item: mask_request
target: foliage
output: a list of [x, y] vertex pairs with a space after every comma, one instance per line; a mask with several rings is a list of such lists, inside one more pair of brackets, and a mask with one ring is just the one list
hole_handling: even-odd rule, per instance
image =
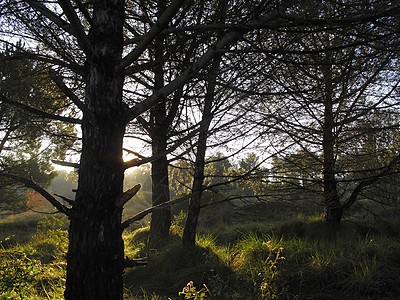
[[181, 236], [183, 235], [183, 229], [187, 214], [185, 213], [182, 210], [178, 213], [180, 214], [175, 215], [172, 222], [170, 230], [171, 233], [176, 235]]
[[272, 246], [271, 240], [266, 243], [267, 247], [268, 245], [269, 252], [268, 256], [264, 263], [263, 271], [259, 275], [261, 278], [261, 286], [260, 284], [261, 295], [263, 299], [278, 299], [280, 292], [277, 283], [279, 272], [278, 265], [279, 261], [286, 259], [281, 255], [283, 249], [281, 246], [277, 251], [277, 248]]
[[205, 284], [204, 287], [198, 291], [194, 285], [193, 281], [190, 281], [182, 290], [179, 294], [182, 298], [183, 295], [183, 299], [189, 299], [200, 300], [207, 299], [207, 294], [210, 294], [210, 292]]
[[26, 193], [27, 200], [26, 204], [29, 209], [35, 209], [44, 205], [46, 200], [45, 200], [43, 196], [36, 192], [31, 190], [28, 190]]
[[[0, 172], [31, 178], [43, 187], [47, 187], [55, 176], [49, 159], [64, 159], [66, 150], [72, 146], [75, 140], [74, 126], [50, 121], [19, 107], [14, 106], [13, 103], [17, 102], [23, 105], [31, 106], [34, 101], [36, 109], [40, 109], [46, 113], [62, 113], [66, 108], [67, 100], [52, 82], [45, 68], [45, 64], [31, 61], [27, 59], [23, 60], [11, 61], [6, 58], [18, 54], [18, 49], [7, 49], [0, 54], [0, 94], [2, 98], [0, 105], [0, 134], [1, 138], [0, 147]], [[15, 211], [26, 210], [29, 204], [25, 205], [25, 201], [32, 201], [25, 194], [25, 188], [13, 181], [0, 176], [0, 208]]]
[[124, 185], [126, 189], [128, 189], [139, 183], [141, 184], [141, 192], [145, 191], [146, 192], [151, 192], [151, 181], [150, 168], [148, 165], [144, 165], [134, 169], [128, 173], [126, 175], [124, 181], [125, 179]]

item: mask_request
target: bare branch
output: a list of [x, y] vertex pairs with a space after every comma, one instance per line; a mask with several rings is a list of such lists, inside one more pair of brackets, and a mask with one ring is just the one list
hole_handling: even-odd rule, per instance
[[355, 202], [357, 198], [357, 197], [364, 187], [373, 184], [379, 180], [383, 177], [389, 174], [390, 170], [397, 164], [400, 162], [400, 155], [397, 155], [380, 173], [366, 180], [361, 181], [356, 187], [345, 203], [341, 205], [342, 210], [344, 211], [350, 208]]
[[63, 20], [52, 11], [50, 10], [44, 5], [39, 1], [33, 0], [26, 0], [27, 3], [34, 9], [38, 11], [55, 24], [60, 28], [73, 35], [72, 26]]
[[124, 148], [122, 149], [130, 154], [132, 154], [138, 157], [139, 158], [143, 159], [147, 157], [143, 156], [140, 154], [136, 152], [126, 148]]
[[128, 113], [128, 120], [132, 120], [140, 115], [152, 107], [165, 97], [181, 87], [189, 80], [195, 76], [201, 69], [205, 67], [218, 51], [230, 45], [239, 39], [244, 32], [239, 31], [237, 32], [232, 32], [228, 33], [202, 56], [188, 69], [170, 83], [162, 88], [154, 92], [152, 96], [134, 106]]
[[90, 24], [92, 24], [92, 20], [93, 21], [91, 16], [90, 15], [88, 11], [85, 7], [84, 2], [83, 4], [81, 0], [75, 0], [75, 1], [77, 5], [77, 6], [81, 12], [88, 22]]
[[147, 262], [147, 258], [130, 259], [131, 258], [126, 257], [124, 261], [124, 268], [128, 268], [136, 266], [140, 266], [147, 265], [148, 261]]

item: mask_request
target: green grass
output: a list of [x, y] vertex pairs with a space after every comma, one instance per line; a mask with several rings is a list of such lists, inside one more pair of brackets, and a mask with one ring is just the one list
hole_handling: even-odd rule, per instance
[[16, 215], [10, 215], [4, 219], [0, 220], [0, 241], [3, 241], [3, 245], [5, 243], [5, 239], [7, 244], [20, 243], [28, 242], [31, 238], [36, 232], [37, 224], [40, 220], [41, 217], [38, 213], [27, 212]]
[[[24, 238], [21, 242], [14, 241], [10, 244], [8, 238], [4, 239], [0, 248], [0, 299], [62, 299], [65, 277], [65, 254], [67, 247], [67, 236], [66, 231], [62, 229], [65, 220], [54, 217], [42, 217], [35, 220], [35, 224], [34, 231], [30, 226], [28, 233], [30, 238], [28, 242], [24, 242]], [[16, 227], [20, 228], [23, 221], [18, 218], [14, 227], [8, 224], [14, 233]], [[30, 224], [31, 220], [28, 220], [26, 224]]]
[[[186, 248], [181, 245], [182, 223], [183, 216], [178, 216], [172, 226], [170, 238], [162, 240], [151, 239], [148, 226], [124, 233], [125, 253], [129, 258], [147, 258], [148, 264], [127, 269], [124, 278], [126, 299], [179, 299], [178, 294], [191, 280], [197, 290], [207, 287], [207, 299], [392, 299], [400, 295], [400, 231], [397, 214], [386, 214], [385, 218], [361, 220], [351, 219], [345, 220], [334, 239], [321, 219], [300, 216], [268, 226], [262, 223], [250, 222], [243, 224], [227, 225], [221, 222], [211, 230], [200, 230], [195, 248]], [[67, 247], [65, 221], [50, 217], [32, 220], [26, 217], [26, 224], [20, 219], [1, 221], [0, 226], [13, 234], [28, 227], [28, 241], [15, 239], [12, 243], [4, 239], [0, 251], [0, 299], [61, 299], [65, 280], [65, 254]]]
[[196, 248], [190, 250], [180, 247], [179, 239], [175, 237], [162, 248], [149, 247], [146, 231], [140, 231], [141, 237], [136, 242], [141, 241], [142, 249], [148, 250], [149, 263], [147, 267], [137, 267], [128, 271], [125, 280], [131, 291], [141, 294], [140, 287], [147, 291], [169, 296], [176, 295], [186, 282], [193, 280], [199, 288], [205, 283], [210, 290], [215, 299], [353, 299], [390, 299], [397, 296], [400, 292], [400, 236], [390, 224], [396, 224], [396, 220], [388, 219], [359, 221], [355, 220], [344, 221], [334, 238], [320, 218], [296, 217], [291, 220], [268, 226], [257, 223], [238, 224], [230, 226], [221, 223], [212, 231], [204, 231], [198, 236]]

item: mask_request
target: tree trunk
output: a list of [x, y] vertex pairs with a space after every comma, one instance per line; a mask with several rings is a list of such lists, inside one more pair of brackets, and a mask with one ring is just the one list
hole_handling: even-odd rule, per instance
[[[168, 162], [165, 154], [158, 159], [152, 162], [151, 177], [152, 175], [152, 204], [153, 206], [170, 201], [169, 189], [168, 166]], [[151, 235], [154, 237], [161, 236], [165, 237], [168, 236], [171, 223], [171, 210], [169, 206], [167, 208], [153, 212], [151, 220]], [[166, 152], [166, 134], [160, 127], [158, 137], [152, 137], [152, 154], [156, 155], [160, 152]]]
[[331, 79], [331, 71], [327, 62], [323, 67], [323, 71], [325, 79], [324, 111], [323, 144], [323, 186], [325, 209], [325, 220], [328, 224], [337, 225], [340, 223], [343, 212], [341, 207], [340, 200], [337, 190], [337, 182], [335, 178], [335, 160], [334, 145], [335, 141], [334, 134], [333, 100], [333, 93]]
[[[150, 130], [152, 142], [152, 155], [159, 158], [152, 162], [152, 205], [154, 206], [166, 202], [170, 200], [168, 165], [166, 153], [167, 149], [168, 130], [170, 125], [167, 121], [166, 105], [164, 101], [151, 108], [150, 115]], [[168, 236], [171, 223], [171, 209], [168, 207], [164, 209], [156, 211], [152, 213], [150, 230], [152, 237], [164, 237]], [[154, 49], [155, 61], [160, 61], [154, 68], [155, 79], [154, 86], [155, 92], [164, 86], [164, 71], [163, 67], [164, 47], [164, 39], [162, 35], [155, 38]], [[157, 1], [158, 16], [159, 18], [166, 8], [166, 0]]]
[[195, 241], [198, 219], [200, 212], [201, 199], [203, 186], [204, 176], [205, 156], [207, 148], [206, 142], [207, 142], [209, 127], [213, 116], [212, 111], [212, 105], [214, 100], [215, 92], [216, 80], [219, 68], [221, 58], [218, 56], [214, 58], [213, 63], [209, 72], [207, 92], [205, 97], [205, 101], [202, 118], [200, 125], [199, 137], [197, 145], [196, 159], [195, 164], [194, 178], [192, 186], [192, 196], [189, 203], [189, 207], [182, 240], [183, 245], [186, 246], [191, 247], [195, 245]]
[[[204, 163], [201, 158], [202, 156], [204, 161], [205, 155], [201, 155], [200, 154], [198, 149], [197, 152], [195, 167], [195, 174], [193, 183], [192, 188], [192, 196], [190, 200], [187, 218], [185, 224], [182, 240], [183, 245], [190, 247], [192, 247], [195, 245], [195, 241], [198, 219], [200, 213], [200, 209], [202, 190], [202, 186], [204, 178]], [[204, 154], [206, 153], [204, 149]]]
[[82, 151], [80, 163], [78, 188], [69, 230], [69, 247], [67, 257], [67, 278], [65, 294], [65, 299], [69, 300], [76, 299], [95, 300], [108, 299], [122, 299], [123, 287], [122, 277], [124, 264], [124, 247], [122, 237], [121, 219], [122, 209], [115, 204], [122, 195], [124, 172], [122, 163], [122, 145], [125, 128], [125, 120], [122, 102], [123, 73], [114, 71], [121, 60], [122, 52], [122, 27], [124, 20], [124, 0], [97, 0], [94, 5], [92, 29], [89, 36], [93, 45], [94, 55], [87, 60], [85, 73], [86, 93], [86, 104], [88, 111], [84, 112], [82, 128]]

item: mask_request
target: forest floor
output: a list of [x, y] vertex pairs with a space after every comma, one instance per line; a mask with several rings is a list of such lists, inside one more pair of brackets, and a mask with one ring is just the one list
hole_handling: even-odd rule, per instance
[[[124, 277], [126, 299], [180, 299], [178, 293], [192, 281], [193, 285], [186, 288], [200, 299], [400, 299], [400, 216], [397, 210], [386, 211], [381, 217], [347, 218], [343, 221], [336, 235], [332, 236], [317, 214], [306, 215], [301, 209], [295, 210], [274, 204], [259, 203], [246, 206], [223, 207], [216, 212], [216, 220], [211, 220], [211, 211], [205, 211], [201, 222], [203, 226], [199, 231], [196, 246], [190, 250], [181, 246], [180, 238], [185, 214], [176, 214], [169, 239], [155, 239], [150, 237], [147, 226], [124, 233], [126, 256], [132, 259], [145, 258], [148, 264], [127, 269]], [[25, 213], [19, 216], [10, 216], [0, 221], [0, 299], [61, 299], [65, 281], [65, 255], [67, 247], [66, 220], [57, 216], [41, 216], [31, 213]], [[200, 297], [203, 292], [205, 298]]]

